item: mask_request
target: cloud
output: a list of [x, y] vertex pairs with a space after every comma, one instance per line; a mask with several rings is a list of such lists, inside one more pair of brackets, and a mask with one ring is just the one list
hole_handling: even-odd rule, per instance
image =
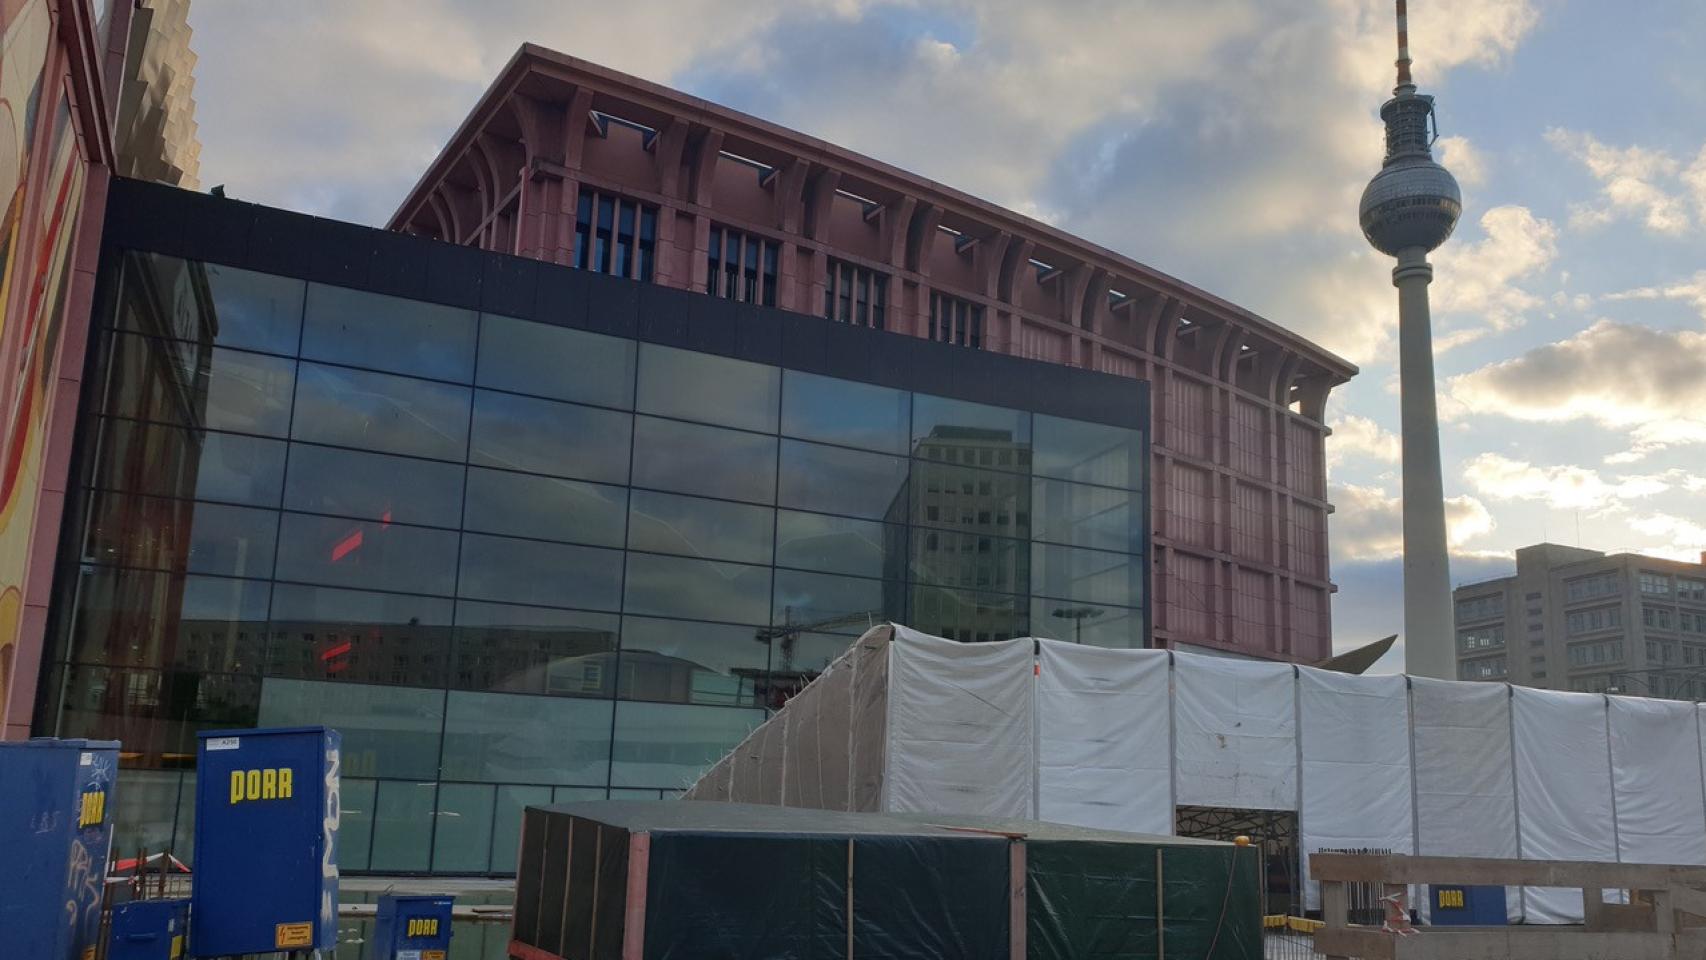
[[[1341, 483], [1330, 490], [1330, 499], [1336, 508], [1331, 523], [1331, 541], [1335, 565], [1341, 559], [1353, 561], [1376, 559], [1401, 555], [1403, 549], [1402, 500], [1377, 487]], [[1491, 532], [1497, 524], [1483, 503], [1472, 496], [1458, 496], [1446, 500], [1447, 539], [1450, 547], [1455, 548], [1474, 538]]]
[[1597, 510], [1619, 505], [1624, 501], [1654, 496], [1672, 489], [1674, 478], [1661, 476], [1630, 476], [1607, 479], [1594, 470], [1569, 465], [1540, 466], [1494, 453], [1483, 453], [1468, 461], [1463, 468], [1463, 479], [1478, 493], [1490, 499], [1502, 501], [1520, 500], [1541, 502], [1560, 510]]
[[1484, 184], [1487, 176], [1487, 162], [1483, 155], [1466, 137], [1460, 136], [1440, 137], [1434, 144], [1437, 161], [1451, 172], [1460, 185], [1472, 187]]
[[1327, 463], [1329, 468], [1339, 465], [1349, 456], [1356, 456], [1394, 464], [1401, 462], [1401, 441], [1399, 436], [1386, 430], [1369, 418], [1355, 415], [1346, 415], [1328, 424], [1333, 432], [1326, 442]]
[[1667, 541], [1664, 545], [1643, 547], [1642, 554], [1666, 557], [1689, 562], [1700, 562], [1706, 550], [1706, 526], [1698, 521], [1669, 514], [1660, 513], [1636, 518], [1630, 521], [1630, 527], [1638, 532]]
[[1658, 286], [1646, 286], [1604, 295], [1603, 299], [1612, 301], [1629, 300], [1675, 300], [1688, 304], [1706, 318], [1706, 270], [1701, 270], [1685, 280]]
[[1706, 333], [1687, 330], [1662, 330], [1603, 319], [1574, 336], [1447, 380], [1448, 403], [1442, 404], [1442, 415], [1458, 416], [1471, 411], [1493, 413], [1528, 422], [1585, 421], [1628, 432], [1634, 444], [1622, 463], [1665, 447], [1706, 442], [1706, 350]]
[[1689, 231], [1693, 224], [1683, 190], [1696, 191], [1695, 200], [1700, 200], [1699, 190], [1706, 186], [1706, 162], [1697, 160], [1683, 179], [1684, 170], [1678, 160], [1665, 151], [1636, 146], [1612, 147], [1585, 132], [1551, 127], [1545, 137], [1560, 152], [1584, 165], [1600, 184], [1600, 196], [1596, 202], [1573, 206], [1571, 225], [1587, 229], [1625, 217], [1637, 217], [1651, 233], [1677, 237]]
[[[1549, 220], [1535, 216], [1527, 207], [1506, 205], [1489, 209], [1478, 221], [1485, 237], [1477, 242], [1447, 246], [1435, 255], [1439, 280], [1435, 285], [1433, 308], [1441, 314], [1459, 313], [1472, 315], [1494, 332], [1519, 325], [1525, 312], [1543, 304], [1542, 298], [1517, 283], [1537, 276], [1554, 262], [1558, 254], [1556, 228]], [[1440, 339], [1441, 343], [1462, 343], [1477, 336], [1464, 337], [1460, 331], [1455, 340], [1450, 333]]]

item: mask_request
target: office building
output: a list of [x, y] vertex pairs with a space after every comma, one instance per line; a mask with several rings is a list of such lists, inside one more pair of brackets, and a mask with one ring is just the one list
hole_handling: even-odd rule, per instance
[[1459, 679], [1504, 681], [1543, 688], [1683, 699], [1706, 699], [1706, 556], [1697, 564], [1624, 553], [1614, 554], [1547, 543], [1518, 549], [1515, 575], [1458, 587], [1454, 592], [1457, 670]]

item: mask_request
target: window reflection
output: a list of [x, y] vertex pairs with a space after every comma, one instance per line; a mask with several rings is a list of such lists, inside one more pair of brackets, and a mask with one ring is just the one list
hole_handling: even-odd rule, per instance
[[676, 790], [691, 785], [703, 771], [729, 751], [765, 718], [764, 711], [724, 707], [617, 701], [610, 782], [613, 787], [647, 787]]
[[914, 461], [910, 488], [912, 492], [910, 518], [913, 525], [1020, 538], [1028, 538], [1031, 532], [1029, 495], [1031, 482], [1024, 476], [932, 463]]
[[1069, 600], [1033, 598], [1031, 602], [1032, 633], [1036, 636], [1112, 648], [1133, 648], [1144, 646], [1142, 610]]
[[385, 452], [461, 461], [467, 449], [469, 391], [465, 388], [392, 375], [303, 363], [301, 370], [295, 414], [291, 433], [292, 439]]
[[260, 509], [96, 492], [91, 496], [82, 554], [83, 562], [161, 570], [168, 570], [248, 577], [270, 577], [277, 517], [275, 512]]
[[621, 595], [620, 553], [611, 550], [465, 533], [463, 540], [459, 595], [466, 598], [603, 610], [617, 610]]
[[887, 619], [901, 619], [898, 586], [890, 582], [788, 570], [777, 570], [771, 623], [787, 627], [809, 626], [817, 630], [837, 628], [862, 629]]
[[634, 484], [679, 492], [761, 503], [774, 502], [776, 479], [776, 439], [772, 437], [638, 416], [635, 420], [634, 465]]
[[487, 872], [489, 866], [495, 797], [493, 786], [481, 784], [444, 783], [439, 786], [432, 853], [432, 871], [467, 874]]
[[476, 395], [470, 462], [482, 465], [598, 481], [619, 483], [627, 481], [631, 422], [629, 414], [481, 390]]
[[341, 759], [347, 776], [436, 778], [444, 710], [445, 691], [405, 687], [323, 682], [271, 677], [263, 679], [258, 726], [291, 726], [322, 725], [338, 730], [342, 736]]
[[496, 788], [496, 797], [490, 870], [495, 873], [514, 873], [520, 837], [522, 812], [528, 806], [552, 803], [552, 791], [550, 787], [501, 785]]
[[471, 381], [474, 361], [475, 315], [472, 311], [321, 284], [309, 284], [301, 350], [301, 357], [464, 383]]
[[266, 669], [269, 676], [359, 683], [441, 687], [445, 684], [448, 664], [452, 602], [444, 599], [281, 584], [274, 588]]
[[926, 586], [911, 586], [908, 620], [915, 628], [927, 633], [967, 642], [982, 642], [1008, 639], [1027, 634], [1029, 624], [1029, 606], [1027, 597]]
[[624, 609], [628, 613], [695, 619], [723, 618], [732, 622], [762, 623], [767, 621], [771, 568], [736, 564], [631, 553], [627, 556], [627, 576]]
[[637, 409], [642, 412], [764, 432], [776, 432], [780, 389], [780, 370], [774, 367], [652, 344], [642, 344], [639, 351]]
[[900, 454], [906, 454], [912, 395], [898, 390], [789, 370], [784, 372], [782, 434], [804, 439]]
[[782, 469], [778, 495], [781, 506], [877, 519], [904, 520], [908, 464], [904, 458], [874, 454], [790, 440], [782, 440]]
[[1035, 535], [1039, 539], [1076, 546], [1125, 552], [1134, 554], [1143, 551], [1143, 521], [1144, 501], [1140, 493], [1039, 478], [1032, 481], [1031, 503]]
[[114, 334], [104, 412], [117, 416], [192, 427], [283, 437], [290, 423], [292, 390], [297, 363], [288, 359], [197, 344], [150, 339], [132, 334]]
[[280, 579], [333, 586], [450, 596], [454, 588], [457, 541], [456, 533], [397, 524], [285, 513], [280, 524], [277, 572]]
[[1036, 591], [1047, 595], [1092, 603], [1137, 606], [1142, 602], [1144, 567], [1131, 556], [1036, 543], [1032, 545], [1032, 582]]
[[627, 489], [623, 487], [469, 467], [464, 526], [467, 530], [620, 548], [625, 534]]
[[620, 408], [632, 408], [636, 346], [634, 341], [491, 314], [482, 316], [477, 383], [481, 386], [575, 402]]
[[518, 783], [604, 783], [607, 778], [612, 707], [610, 701], [451, 691], [445, 727], [444, 777], [450, 779]]
[[1144, 477], [1142, 435], [1138, 430], [1039, 415], [1035, 419], [1034, 473], [1080, 482], [1131, 489], [1140, 489]]
[[341, 778], [339, 790], [340, 816], [337, 852], [340, 870], [364, 870], [368, 868], [376, 794], [376, 783], [371, 780], [360, 780], [345, 776]]
[[[1025, 470], [1028, 466], [1031, 435], [1031, 414], [1022, 411], [916, 393], [913, 403], [912, 434], [915, 456], [925, 456], [918, 449], [926, 443], [971, 444], [990, 448], [992, 453], [1005, 448], [1009, 453], [1007, 469]], [[983, 466], [1002, 466], [995, 462]]]
[[459, 601], [451, 687], [499, 692], [609, 698], [613, 692], [612, 674], [619, 620], [614, 614]]
[[258, 669], [264, 640], [269, 588], [267, 582], [90, 567], [78, 571], [75, 584], [76, 601], [68, 628], [67, 659], [97, 664], [174, 665], [189, 669], [219, 669], [240, 672]]
[[435, 799], [438, 783], [383, 781], [377, 784], [370, 869], [385, 872], [424, 872], [429, 868]]
[[912, 532], [912, 579], [919, 584], [1007, 593], [1028, 592], [1031, 581], [1031, 544], [1024, 541], [979, 534], [915, 528]]
[[259, 678], [249, 675], [148, 670], [75, 664], [56, 668], [50, 689], [62, 691], [59, 737], [121, 739], [127, 752], [135, 752], [155, 763], [181, 764], [194, 758], [199, 730], [255, 726]]
[[765, 564], [771, 562], [774, 533], [774, 511], [768, 508], [639, 490], [634, 491], [627, 535], [629, 548], [652, 552]]
[[894, 524], [782, 510], [778, 512], [777, 527], [776, 563], [780, 566], [869, 577], [903, 578], [905, 560], [904, 527]]
[[220, 265], [186, 261], [158, 254], [132, 253], [126, 255], [123, 303], [118, 319], [122, 327], [144, 333], [286, 355], [295, 355], [306, 284], [301, 280], [268, 275]]
[[104, 418], [89, 425], [96, 437], [89, 484], [98, 488], [173, 497], [278, 507], [284, 470], [285, 443], [276, 440]]
[[459, 465], [299, 444], [292, 444], [283, 505], [288, 509], [418, 525], [457, 527], [460, 514], [464, 468]]
[[768, 667], [770, 648], [768, 633], [761, 628], [672, 620], [626, 617], [623, 622], [618, 694], [625, 699], [746, 706], [760, 705], [759, 693]]

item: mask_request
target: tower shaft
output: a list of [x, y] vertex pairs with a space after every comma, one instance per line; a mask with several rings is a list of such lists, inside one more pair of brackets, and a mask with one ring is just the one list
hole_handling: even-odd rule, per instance
[[1433, 276], [1425, 248], [1413, 247], [1400, 251], [1392, 279], [1399, 293], [1399, 345], [1400, 351], [1405, 673], [1448, 680], [1455, 677], [1453, 618], [1439, 438], [1428, 288]]

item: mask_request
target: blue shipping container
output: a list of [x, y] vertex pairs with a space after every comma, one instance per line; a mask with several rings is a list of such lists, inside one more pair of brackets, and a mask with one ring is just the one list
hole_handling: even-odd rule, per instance
[[193, 957], [335, 949], [338, 901], [337, 836], [339, 817], [339, 734], [322, 727], [205, 732], [199, 736], [190, 949]]
[[189, 905], [188, 899], [158, 899], [133, 901], [115, 906], [112, 912], [111, 929], [106, 960], [177, 960], [185, 954]]
[[400, 895], [384, 894], [377, 903], [372, 947], [368, 955], [373, 960], [446, 960], [452, 934], [452, 897], [439, 895]]
[[1430, 923], [1442, 926], [1500, 926], [1508, 923], [1505, 890], [1504, 886], [1432, 885], [1430, 889]]
[[19, 742], [0, 742], [0, 853], [4, 858], [4, 869], [0, 869], [0, 954], [44, 960], [84, 960], [94, 955], [100, 928], [102, 900], [110, 848], [118, 742], [39, 739]]

